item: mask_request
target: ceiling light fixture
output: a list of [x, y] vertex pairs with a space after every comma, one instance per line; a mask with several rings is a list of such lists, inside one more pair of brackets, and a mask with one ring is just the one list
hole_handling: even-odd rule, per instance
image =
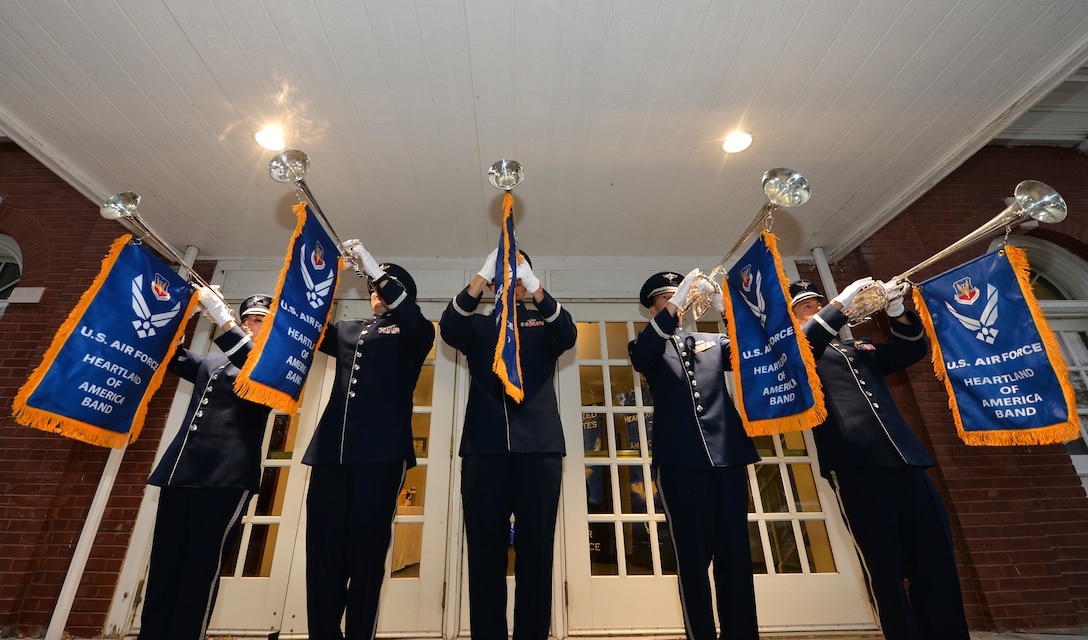
[[278, 152], [285, 149], [286, 145], [279, 127], [271, 126], [257, 132], [254, 137], [259, 145], [266, 149], [274, 152]]
[[738, 153], [748, 148], [752, 142], [752, 134], [742, 131], [738, 131], [729, 134], [726, 138], [723, 144], [723, 150], [728, 153]]

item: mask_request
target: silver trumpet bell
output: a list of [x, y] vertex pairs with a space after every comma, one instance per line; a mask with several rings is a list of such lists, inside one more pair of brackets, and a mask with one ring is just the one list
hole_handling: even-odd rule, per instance
[[525, 173], [523, 168], [517, 161], [505, 159], [502, 159], [492, 164], [488, 171], [487, 176], [490, 183], [497, 188], [509, 192], [521, 182], [525, 177]]
[[1034, 180], [1026, 180], [1019, 183], [1014, 192], [1014, 196], [1022, 211], [1021, 215], [1025, 213], [1031, 218], [1044, 223], [1056, 223], [1061, 221], [1066, 217], [1068, 210], [1067, 204], [1058, 192], [1044, 183]]
[[1012, 204], [978, 228], [944, 249], [886, 282], [876, 281], [861, 289], [843, 312], [849, 319], [849, 326], [856, 326], [870, 319], [871, 315], [886, 308], [890, 301], [907, 293], [911, 287], [909, 276], [966, 247], [996, 230], [1020, 224], [1030, 219], [1045, 223], [1061, 222], [1067, 215], [1068, 207], [1061, 195], [1050, 186], [1035, 180], [1024, 180], [1016, 186]]
[[135, 216], [141, 198], [136, 192], [126, 191], [117, 194], [111, 197], [100, 206], [100, 213], [102, 217], [106, 219], [117, 220], [125, 218], [131, 218]]
[[765, 172], [762, 182], [764, 192], [768, 199], [770, 204], [788, 208], [802, 205], [807, 202], [811, 194], [810, 185], [803, 175], [789, 168], [776, 168]]
[[767, 199], [748, 228], [742, 235], [735, 245], [709, 274], [698, 273], [685, 299], [684, 310], [690, 309], [697, 320], [709, 310], [715, 297], [720, 297], [723, 292], [717, 281], [726, 271], [725, 266], [728, 260], [750, 237], [758, 226], [762, 225], [769, 231], [772, 213], [782, 207], [788, 208], [799, 206], [807, 202], [811, 194], [810, 185], [803, 175], [789, 168], [780, 167], [766, 171], [762, 178], [762, 187]]
[[277, 154], [269, 163], [268, 171], [271, 177], [278, 182], [285, 183], [296, 183], [302, 180], [310, 171], [310, 161], [308, 155], [301, 150], [291, 149]]

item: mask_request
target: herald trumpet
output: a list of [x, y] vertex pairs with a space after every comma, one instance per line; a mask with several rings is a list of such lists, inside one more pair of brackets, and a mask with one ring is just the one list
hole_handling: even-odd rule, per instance
[[186, 269], [186, 277], [211, 290], [230, 308], [217, 289], [213, 287], [191, 267], [179, 253], [168, 243], [157, 235], [139, 215], [137, 210], [141, 197], [136, 192], [126, 191], [117, 194], [111, 197], [100, 206], [100, 215], [106, 219], [124, 221], [139, 234], [137, 239], [141, 242], [145, 242], [155, 247], [158, 251]]
[[337, 234], [334, 228], [321, 209], [305, 181], [305, 176], [309, 173], [311, 166], [308, 154], [298, 149], [291, 149], [278, 153], [269, 163], [268, 169], [271, 179], [281, 183], [292, 183], [296, 186], [299, 202], [306, 201], [310, 204], [311, 209], [336, 243], [341, 254], [357, 273], [362, 276], [361, 266], [354, 253], [345, 249], [344, 243]]
[[779, 209], [799, 206], [807, 202], [811, 194], [810, 185], [803, 175], [789, 168], [780, 167], [766, 171], [762, 178], [762, 188], [767, 199], [752, 222], [734, 246], [708, 274], [698, 273], [684, 302], [683, 311], [692, 310], [696, 320], [708, 311], [714, 298], [722, 295], [722, 289], [716, 280], [726, 273], [725, 265], [732, 256], [750, 237], [760, 224], [768, 231], [773, 220], [773, 213]]
[[908, 278], [913, 274], [950, 255], [970, 245], [993, 232], [1004, 227], [1010, 229], [1031, 219], [1045, 223], [1058, 223], [1066, 217], [1068, 210], [1066, 202], [1058, 192], [1044, 183], [1034, 180], [1024, 180], [1015, 187], [1013, 202], [991, 219], [956, 242], [886, 282], [876, 281], [862, 288], [843, 312], [849, 319], [849, 326], [856, 326], [868, 320], [872, 314], [885, 309], [890, 301], [907, 293], [912, 285]]

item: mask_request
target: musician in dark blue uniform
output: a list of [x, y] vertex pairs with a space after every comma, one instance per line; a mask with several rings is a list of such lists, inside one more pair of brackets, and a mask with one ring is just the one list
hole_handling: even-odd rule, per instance
[[822, 295], [811, 281], [801, 280], [790, 285], [791, 305], [813, 349], [829, 418], [813, 430], [821, 473], [835, 490], [843, 517], [861, 555], [883, 633], [890, 640], [969, 639], [947, 512], [926, 471], [934, 462], [917, 439], [892, 399], [885, 377], [926, 357], [928, 346], [920, 320], [914, 312], [906, 312], [901, 295], [893, 299], [886, 308], [892, 335], [891, 343], [875, 343], [866, 338], [839, 340], [836, 333], [849, 321], [842, 309], [849, 307], [858, 290], [873, 280], [866, 278], [851, 284], [825, 308]]
[[[694, 276], [694, 270], [681, 280], [679, 273], [663, 272], [650, 277], [640, 291], [640, 302], [653, 314], [651, 321], [628, 346], [632, 366], [645, 376], [654, 400], [654, 423], [652, 462], [655, 482], [663, 502], [676, 556], [680, 597], [688, 640], [716, 640], [719, 636], [716, 630], [708, 569], [712, 562], [721, 639], [758, 640], [758, 629], [748, 525], [747, 465], [761, 460], [725, 387], [725, 371], [730, 369], [729, 340], [721, 333], [689, 333], [680, 327], [681, 310]], [[721, 312], [723, 302], [720, 297], [713, 302]]]
[[[524, 399], [519, 403], [508, 397], [503, 383], [491, 369], [499, 335], [493, 315], [475, 314], [483, 291], [494, 279], [496, 261], [494, 252], [468, 286], [449, 303], [438, 324], [444, 341], [466, 354], [471, 380], [461, 445], [462, 467], [461, 488], [467, 541], [471, 635], [474, 640], [507, 640], [506, 601], [507, 554], [510, 543], [510, 515], [514, 515], [515, 591], [513, 634], [514, 640], [547, 640], [550, 626], [554, 537], [565, 445], [554, 387], [554, 374], [559, 356], [576, 344], [577, 328], [569, 313], [543, 289], [527, 258], [518, 265], [515, 291]], [[532, 298], [534, 310], [519, 301], [528, 293]]]
[[269, 295], [254, 295], [244, 300], [240, 306], [241, 326], [236, 325], [230, 310], [218, 295], [207, 288], [200, 288], [200, 302], [224, 332], [214, 339], [221, 351], [201, 355], [179, 347], [167, 370], [194, 384], [192, 398], [179, 431], [148, 480], [149, 484], [160, 487], [160, 491], [139, 635], [146, 640], [203, 640], [216, 598], [222, 561], [232, 548], [251, 495], [259, 490], [262, 444], [270, 408], [238, 397], [233, 385], [253, 345], [251, 336], [257, 333], [273, 302]]
[[[333, 389], [302, 462], [312, 467], [307, 498], [307, 613], [310, 640], [372, 640], [376, 631], [379, 602], [398, 498], [408, 469], [416, 466], [412, 429], [413, 394], [422, 365], [434, 342], [435, 328], [423, 315], [416, 301], [416, 284], [406, 270], [396, 264], [378, 264], [358, 241], [348, 241], [344, 246], [355, 254], [370, 282], [373, 319], [343, 321], [327, 326], [319, 350], [337, 359]], [[346, 633], [341, 631], [341, 620], [346, 614]]]

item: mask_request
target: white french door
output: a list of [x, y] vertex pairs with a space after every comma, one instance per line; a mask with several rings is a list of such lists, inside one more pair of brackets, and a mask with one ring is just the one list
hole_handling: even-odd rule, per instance
[[[563, 511], [569, 635], [638, 634], [684, 634], [675, 573], [675, 559], [664, 514], [650, 475], [653, 402], [645, 382], [629, 363], [627, 345], [649, 320], [632, 305], [569, 305], [579, 324], [577, 363], [560, 371], [561, 400], [569, 453], [565, 463]], [[855, 551], [840, 520], [829, 485], [818, 477], [810, 435], [805, 432], [755, 438], [763, 461], [749, 467], [749, 532], [761, 631], [873, 629], [875, 624]], [[700, 331], [722, 331], [716, 322], [700, 323]]]

